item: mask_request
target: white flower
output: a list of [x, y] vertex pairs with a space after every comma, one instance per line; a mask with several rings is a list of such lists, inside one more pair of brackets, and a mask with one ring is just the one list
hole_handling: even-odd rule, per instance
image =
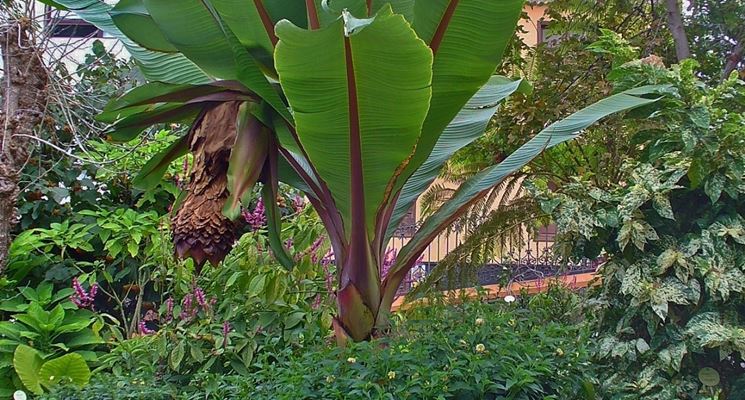
[[484, 344], [483, 344], [480, 343], [475, 346], [475, 350], [477, 353], [481, 353], [485, 352], [486, 349]]
[[389, 371], [387, 375], [389, 380], [392, 380], [396, 378], [396, 372], [394, 371]]
[[18, 390], [13, 393], [13, 400], [27, 400], [27, 396], [25, 392], [21, 390]]
[[485, 324], [484, 323], [484, 319], [482, 318], [477, 318], [475, 321], [475, 323], [477, 326]]
[[516, 300], [515, 296], [512, 295], [508, 295], [504, 297], [504, 301], [508, 303], [511, 303], [515, 301]]
[[349, 357], [347, 360], [348, 363], [352, 364], [356, 363], [356, 358], [352, 357]]

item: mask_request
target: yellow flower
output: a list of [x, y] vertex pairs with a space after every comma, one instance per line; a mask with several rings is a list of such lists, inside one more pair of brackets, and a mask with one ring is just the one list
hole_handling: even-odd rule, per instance
[[326, 376], [326, 381], [327, 383], [331, 383], [335, 380], [335, 376], [330, 375], [332, 376]]
[[477, 318], [475, 321], [475, 323], [477, 326], [485, 324], [484, 323], [484, 319], [482, 318]]
[[486, 351], [485, 345], [481, 343], [480, 343], [475, 346], [475, 351], [478, 353], [482, 353]]
[[394, 371], [389, 371], [387, 375], [389, 380], [392, 380], [396, 378], [396, 372]]
[[356, 363], [356, 358], [352, 357], [349, 357], [347, 360], [348, 363], [352, 364]]

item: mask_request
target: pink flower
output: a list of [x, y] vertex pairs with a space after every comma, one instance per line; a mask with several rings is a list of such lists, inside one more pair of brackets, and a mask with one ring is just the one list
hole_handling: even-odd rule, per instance
[[72, 287], [74, 291], [70, 298], [71, 302], [79, 308], [84, 308], [93, 310], [93, 304], [98, 290], [98, 286], [95, 282], [90, 288], [89, 291], [84, 290], [77, 277], [72, 279]]
[[197, 286], [194, 291], [194, 295], [198, 303], [202, 308], [202, 309], [206, 311], [208, 307], [206, 299], [204, 292], [201, 288]]
[[181, 320], [186, 321], [190, 320], [196, 316], [197, 311], [197, 307], [194, 305], [193, 300], [194, 296], [191, 294], [187, 294], [182, 301], [182, 310], [180, 316]]
[[165, 320], [166, 322], [170, 322], [173, 318], [173, 313], [174, 303], [173, 299], [170, 297], [165, 301], [166, 305], [166, 311]]
[[299, 213], [302, 212], [305, 207], [305, 202], [304, 200], [301, 196], [295, 195], [292, 201], [293, 210], [294, 208], [295, 213]]
[[228, 335], [232, 329], [228, 320], [223, 323], [222, 332], [224, 338], [223, 341], [223, 347], [225, 348], [227, 345]]
[[138, 328], [139, 326], [139, 333], [142, 335], [149, 335], [155, 333], [155, 331], [151, 329], [146, 326], [146, 322], [143, 320], [142, 319], [139, 323]]
[[259, 199], [253, 211], [251, 212], [244, 210], [243, 213], [244, 218], [254, 231], [258, 230], [263, 227], [266, 223], [267, 219], [266, 220], [265, 209], [263, 199]]
[[314, 301], [312, 305], [312, 309], [315, 310], [317, 310], [320, 306], [322, 299], [320, 293], [316, 295]]

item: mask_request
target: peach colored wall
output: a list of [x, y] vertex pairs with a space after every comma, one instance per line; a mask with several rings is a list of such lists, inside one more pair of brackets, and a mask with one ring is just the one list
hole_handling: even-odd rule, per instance
[[546, 5], [526, 5], [524, 11], [527, 13], [528, 19], [521, 19], [520, 24], [527, 33], [520, 34], [527, 45], [532, 46], [536, 45], [538, 42], [538, 28], [540, 20], [544, 18], [546, 10]]

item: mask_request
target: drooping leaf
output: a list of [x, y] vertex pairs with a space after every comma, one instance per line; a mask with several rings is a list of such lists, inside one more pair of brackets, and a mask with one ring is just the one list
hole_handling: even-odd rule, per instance
[[262, 196], [265, 206], [267, 221], [267, 228], [269, 243], [275, 257], [280, 263], [284, 267], [289, 270], [293, 268], [294, 264], [292, 257], [288, 254], [281, 237], [281, 216], [279, 208], [277, 204], [277, 193], [275, 185], [265, 183], [262, 187]]
[[187, 135], [178, 139], [173, 143], [150, 159], [143, 167], [133, 181], [135, 186], [143, 190], [150, 190], [157, 186], [161, 180], [171, 162], [184, 155], [189, 151], [189, 136]]
[[151, 82], [134, 88], [118, 98], [109, 102], [103, 110], [101, 119], [107, 121], [121, 119], [115, 112], [126, 108], [144, 105], [162, 103], [186, 103], [211, 94], [228, 91], [232, 92], [236, 92], [236, 101], [239, 93], [246, 95], [250, 95], [247, 89], [237, 81], [216, 81], [209, 83], [200, 85], [184, 84], [177, 84], [158, 82]]
[[116, 121], [107, 133], [109, 140], [120, 142], [127, 142], [135, 138], [144, 130], [157, 123], [162, 123], [183, 122], [193, 119], [203, 107], [201, 104], [164, 104], [166, 105], [148, 106], [150, 110], [144, 110], [134, 113]]
[[263, 74], [261, 64], [253, 57], [239, 41], [222, 16], [209, 0], [144, 0], [145, 7], [166, 38], [188, 58], [213, 76], [222, 79], [237, 80], [268, 102], [279, 113], [289, 120], [289, 113], [279, 94]]
[[487, 190], [500, 182], [507, 176], [522, 168], [546, 149], [575, 138], [581, 134], [583, 130], [602, 118], [612, 114], [638, 107], [659, 100], [641, 97], [658, 91], [666, 86], [646, 86], [622, 92], [599, 101], [561, 120], [550, 125], [500, 163], [482, 171], [463, 183], [450, 200], [441, 206], [423, 225], [415, 235], [400, 252], [398, 258], [386, 278], [386, 301], [393, 301], [390, 292], [395, 292], [400, 280], [413, 262], [440, 231], [454, 221], [467, 207]]

